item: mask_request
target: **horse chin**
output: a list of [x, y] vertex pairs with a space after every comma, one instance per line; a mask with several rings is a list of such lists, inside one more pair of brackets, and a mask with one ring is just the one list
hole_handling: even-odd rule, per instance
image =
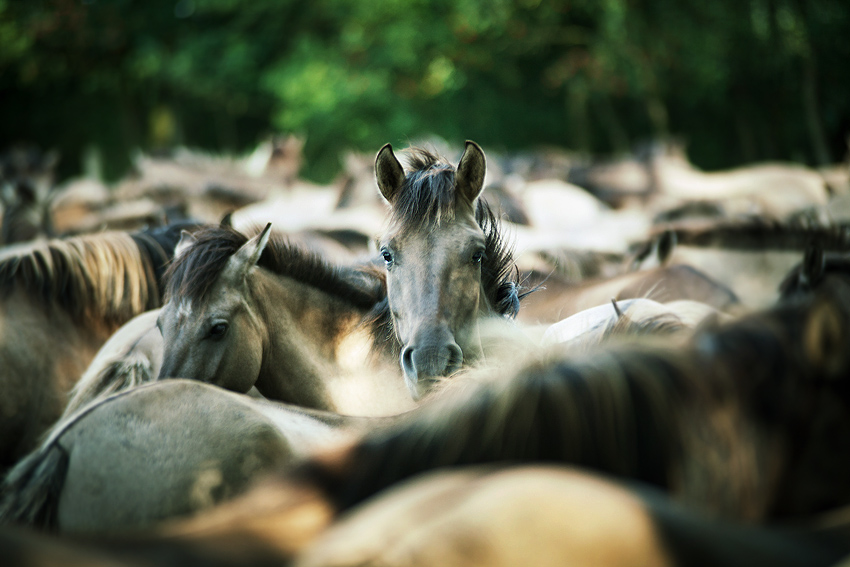
[[411, 394], [412, 399], [415, 401], [419, 401], [428, 395], [440, 381], [439, 379], [427, 378], [413, 376], [412, 377], [405, 373], [405, 382]]

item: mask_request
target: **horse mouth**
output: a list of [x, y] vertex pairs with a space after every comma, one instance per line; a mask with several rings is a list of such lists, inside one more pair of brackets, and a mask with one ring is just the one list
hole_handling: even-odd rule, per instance
[[405, 381], [408, 388], [414, 401], [418, 401], [425, 397], [439, 384], [443, 382], [444, 378], [434, 378], [426, 377], [412, 378], [405, 375]]

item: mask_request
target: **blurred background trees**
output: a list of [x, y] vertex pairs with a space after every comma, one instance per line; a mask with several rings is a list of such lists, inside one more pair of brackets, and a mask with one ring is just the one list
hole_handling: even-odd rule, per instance
[[819, 165], [844, 158], [850, 129], [850, 41], [850, 11], [843, 0], [721, 0], [705, 3], [645, 0], [231, 0], [0, 0], [0, 147], [23, 140], [61, 150], [65, 175], [78, 172], [87, 155], [111, 180], [125, 173], [134, 148], [149, 151], [181, 144], [229, 152], [246, 151], [271, 132], [295, 132], [305, 136], [306, 176], [327, 181], [337, 172], [342, 149], [375, 150], [388, 141], [399, 145], [431, 133], [456, 143], [470, 137], [490, 149], [518, 149], [552, 144], [583, 152], [606, 153], [629, 150], [638, 141], [673, 135], [685, 137], [693, 162], [710, 169], [771, 158]]

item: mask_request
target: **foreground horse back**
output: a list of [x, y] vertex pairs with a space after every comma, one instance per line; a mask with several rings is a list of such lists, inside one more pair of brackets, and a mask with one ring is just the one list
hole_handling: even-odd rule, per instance
[[71, 532], [101, 532], [139, 529], [167, 519], [195, 513], [245, 491], [258, 478], [306, 455], [310, 451], [348, 440], [362, 423], [330, 414], [313, 413], [232, 393], [216, 387], [189, 380], [170, 380], [141, 386], [88, 405], [56, 427], [40, 449], [21, 461], [9, 474], [2, 487], [0, 523], [18, 523]]

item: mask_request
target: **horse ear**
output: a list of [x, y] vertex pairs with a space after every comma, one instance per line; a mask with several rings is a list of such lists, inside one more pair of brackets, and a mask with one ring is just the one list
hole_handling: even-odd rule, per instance
[[846, 326], [834, 302], [828, 301], [821, 298], [808, 313], [806, 318], [803, 335], [806, 356], [811, 363], [832, 379], [847, 375], [846, 336]]
[[611, 300], [614, 310], [618, 320], [622, 318], [624, 315], [623, 311], [622, 311], [617, 303], [617, 299], [612, 297]]
[[197, 242], [197, 238], [191, 233], [185, 230], [182, 230], [180, 240], [176, 245], [174, 251], [174, 257], [176, 258], [180, 256], [192, 245]]
[[665, 230], [659, 238], [657, 244], [657, 255], [659, 263], [662, 266], [666, 264], [677, 244], [677, 236], [675, 230]]
[[810, 288], [815, 286], [823, 276], [825, 268], [825, 261], [823, 249], [819, 244], [813, 242], [808, 245], [805, 251], [800, 273], [799, 277], [800, 283]]
[[19, 181], [16, 185], [17, 194], [19, 203], [26, 204], [30, 204], [36, 202], [37, 198], [36, 190], [29, 181]]
[[456, 189], [470, 204], [474, 204], [483, 189], [485, 173], [486, 173], [486, 160], [482, 149], [474, 142], [468, 140], [458, 165], [455, 180]]
[[234, 255], [232, 260], [237, 268], [238, 274], [247, 275], [248, 271], [257, 264], [270, 238], [271, 228], [272, 224], [268, 223], [261, 233], [253, 237], [240, 248]]
[[233, 228], [232, 215], [233, 217], [233, 211], [228, 211], [220, 221], [220, 228]]
[[392, 204], [403, 184], [405, 178], [403, 168], [393, 153], [391, 144], [388, 143], [381, 148], [377, 155], [376, 160], [375, 167], [377, 183], [381, 193], [388, 202]]

